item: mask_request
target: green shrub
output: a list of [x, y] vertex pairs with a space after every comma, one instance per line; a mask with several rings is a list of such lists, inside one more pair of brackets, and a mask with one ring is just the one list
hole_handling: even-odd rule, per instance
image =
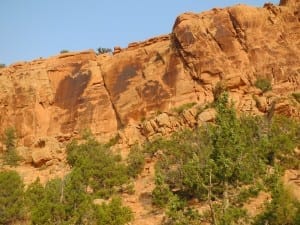
[[112, 51], [112, 49], [108, 48], [103, 48], [101, 47], [97, 49], [98, 53], [98, 54], [111, 53]]
[[3, 156], [3, 163], [11, 166], [17, 166], [21, 158], [17, 153], [16, 148], [16, 138], [15, 129], [13, 128], [7, 128], [4, 133], [4, 142], [6, 147], [6, 151]]
[[113, 146], [117, 144], [120, 139], [120, 137], [118, 133], [117, 135], [116, 135], [113, 137], [105, 144], [108, 148]]
[[86, 187], [82, 183], [82, 176], [78, 175], [77, 171], [73, 171], [64, 179], [55, 179], [48, 182], [44, 188], [41, 184], [37, 181], [29, 186], [26, 192], [26, 199], [31, 211], [31, 219], [32, 223], [37, 225], [42, 224], [93, 224], [94, 218], [94, 211], [92, 202], [90, 196], [86, 192]]
[[28, 186], [25, 193], [25, 197], [26, 203], [29, 207], [31, 209], [35, 207], [40, 201], [40, 200], [44, 198], [44, 188], [40, 182], [40, 180], [39, 178], [34, 182], [29, 185]]
[[108, 204], [104, 203], [101, 205], [96, 207], [96, 216], [97, 224], [100, 225], [123, 225], [127, 224], [133, 219], [133, 215], [131, 210], [127, 207], [122, 206], [122, 204], [120, 198], [113, 198]]
[[5, 138], [4, 136], [4, 141], [6, 148], [7, 151], [9, 151], [15, 148], [16, 146], [16, 136], [15, 129], [11, 127], [9, 128], [7, 128], [4, 132]]
[[[233, 105], [228, 103], [228, 93], [222, 92], [214, 103], [217, 113], [215, 125], [206, 125], [193, 131], [187, 130], [176, 133], [167, 139], [159, 139], [145, 145], [145, 151], [152, 155], [156, 152], [160, 152], [156, 166], [156, 186], [152, 194], [154, 203], [161, 207], [165, 207], [174, 195], [182, 200], [195, 199], [210, 202], [217, 207], [215, 211], [215, 219], [221, 224], [242, 224], [249, 219], [244, 210], [240, 209], [249, 197], [253, 197], [266, 187], [272, 187], [277, 179], [267, 179], [271, 167], [286, 169], [294, 168], [299, 162], [293, 150], [300, 142], [300, 123], [289, 118], [274, 116], [269, 120], [264, 117], [237, 116]], [[225, 203], [221, 205], [214, 200]], [[255, 181], [262, 181], [257, 185]], [[186, 211], [185, 207], [182, 212]]]
[[199, 225], [203, 224], [203, 223], [202, 219], [197, 210], [194, 209], [190, 207], [185, 207], [187, 206], [186, 202], [183, 201], [176, 196], [172, 196], [169, 201], [166, 211], [166, 216], [163, 221], [162, 225]]
[[107, 198], [111, 197], [113, 193], [122, 189], [122, 185], [128, 181], [127, 168], [120, 160], [120, 156], [113, 154], [108, 147], [111, 145], [105, 145], [98, 142], [87, 132], [85, 132], [83, 144], [79, 144], [75, 141], [71, 142], [67, 147], [67, 159], [73, 170], [63, 179], [55, 179], [48, 182], [44, 188], [38, 180], [29, 186], [26, 192], [26, 203], [30, 210], [31, 224], [35, 225], [66, 224], [81, 224], [85, 225], [92, 224], [104, 224], [119, 225], [127, 224], [132, 218], [132, 213], [129, 208], [122, 206], [120, 199], [113, 198], [109, 204], [95, 205], [92, 200], [96, 197]]
[[0, 69], [3, 68], [7, 67], [6, 66], [5, 64], [1, 63], [0, 64]]
[[158, 174], [155, 178], [155, 182], [156, 186], [152, 192], [152, 200], [153, 204], [159, 207], [165, 207], [169, 202], [172, 196], [172, 192], [170, 190], [168, 186], [165, 182], [163, 177], [162, 176]]
[[[121, 189], [121, 185], [128, 181], [127, 170], [126, 165], [120, 162], [120, 156], [114, 154], [109, 150], [109, 146], [97, 142], [87, 131], [84, 136], [85, 140], [81, 145], [74, 141], [67, 146], [67, 159], [72, 168], [72, 172], [63, 179], [56, 179], [48, 182], [44, 189], [37, 181], [28, 187], [27, 194], [27, 202], [31, 209], [31, 216], [32, 224], [100, 224], [104, 224], [100, 221], [110, 222], [106, 224], [122, 224], [122, 220], [127, 222], [129, 217], [125, 212], [128, 208], [123, 208], [114, 200], [108, 207], [104, 206], [97, 208], [92, 202], [93, 196], [105, 198], [109, 198], [112, 194]], [[86, 191], [91, 188], [92, 194]], [[117, 219], [110, 221], [112, 218]], [[102, 218], [103, 214], [106, 218]]]
[[[46, 185], [43, 193], [36, 205], [32, 208], [31, 216], [32, 222], [33, 225], [37, 225], [42, 224], [46, 225], [55, 224], [63, 224], [63, 223], [66, 219], [66, 213], [62, 201], [60, 201], [62, 193], [62, 181], [59, 179], [54, 179], [56, 180], [49, 181]], [[33, 197], [32, 201], [33, 203], [35, 199]], [[34, 193], [31, 194], [34, 196]]]
[[19, 164], [19, 160], [20, 162], [21, 158], [17, 153], [15, 149], [14, 149], [10, 151], [9, 151], [4, 154], [3, 160], [4, 164], [6, 164], [12, 166], [18, 166]]
[[133, 145], [135, 146], [131, 147], [130, 152], [128, 155], [127, 159], [128, 167], [127, 165], [129, 177], [133, 177], [136, 178], [138, 174], [140, 174], [142, 171], [144, 167], [145, 163], [145, 156], [141, 148], [137, 145]]
[[127, 168], [125, 164], [121, 162], [121, 156], [115, 154], [110, 151], [109, 147], [105, 145], [98, 142], [92, 138], [88, 138], [85, 143], [79, 144], [75, 141], [71, 142], [67, 147], [67, 159], [69, 164], [75, 169], [79, 170], [83, 177], [82, 179], [86, 186], [90, 186], [99, 197], [107, 197], [119, 189], [121, 186], [129, 181], [127, 173]]
[[257, 197], [260, 191], [263, 190], [263, 184], [257, 183], [259, 184], [250, 185], [249, 187], [245, 187], [240, 190], [236, 198], [235, 203], [237, 205], [242, 205], [246, 202], [251, 198]]
[[195, 105], [197, 104], [194, 102], [191, 103], [187, 103], [173, 109], [171, 110], [173, 111], [180, 115], [180, 114], [184, 113], [182, 112], [184, 111], [191, 108]]
[[226, 92], [227, 88], [226, 86], [223, 82], [219, 81], [219, 83], [218, 81], [213, 89], [213, 92], [214, 102], [216, 102], [221, 94], [224, 92]]
[[64, 49], [60, 51], [60, 54], [69, 53], [69, 50], [66, 50]]
[[216, 213], [216, 220], [217, 220], [219, 225], [230, 225], [249, 224], [249, 218], [248, 218], [246, 210], [240, 207], [231, 206], [227, 208], [224, 208], [224, 206], [220, 206], [222, 207], [218, 207], [215, 209]]
[[295, 98], [298, 103], [300, 103], [300, 93], [292, 93], [292, 96]]
[[300, 141], [300, 131], [299, 133], [300, 126], [299, 122], [293, 119], [288, 118], [283, 116], [274, 116], [272, 119], [271, 124], [266, 124], [264, 129], [268, 131], [264, 135], [264, 139], [259, 143], [260, 145], [259, 147], [264, 154], [270, 165], [274, 165], [276, 160], [280, 162], [277, 162], [286, 169], [292, 169], [295, 165], [297, 158], [293, 150], [299, 145]]
[[2, 171], [0, 174], [0, 224], [3, 225], [13, 224], [15, 222], [23, 219], [25, 214], [25, 210], [23, 190], [23, 183], [19, 175], [14, 171]]
[[300, 202], [295, 199], [291, 194], [288, 189], [286, 189], [280, 181], [274, 187], [272, 191], [272, 201], [266, 204], [266, 208], [264, 212], [257, 216], [254, 223], [256, 225], [263, 225], [267, 224], [278, 225], [295, 225], [299, 224], [300, 206]]
[[255, 86], [261, 90], [263, 91], [261, 92], [266, 92], [272, 90], [272, 86], [270, 80], [269, 80], [265, 78], [260, 78], [256, 80], [255, 85]]

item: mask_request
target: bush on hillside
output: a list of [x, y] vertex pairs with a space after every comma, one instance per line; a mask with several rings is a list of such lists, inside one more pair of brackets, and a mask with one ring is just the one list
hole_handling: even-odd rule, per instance
[[48, 182], [44, 188], [37, 182], [30, 185], [26, 194], [29, 200], [31, 213], [31, 221], [33, 225], [72, 224], [80, 224], [87, 225], [91, 224], [106, 225], [124, 225], [131, 221], [133, 217], [132, 211], [127, 207], [123, 206], [121, 200], [118, 198], [114, 198], [108, 203], [104, 203], [101, 205], [97, 205], [93, 204], [91, 195], [87, 193], [85, 188], [82, 184], [82, 176], [78, 174], [79, 170], [73, 171], [64, 180], [56, 179]]
[[131, 147], [131, 148], [127, 158], [127, 162], [128, 166], [127, 165], [128, 175], [131, 177], [136, 178], [142, 171], [144, 167], [145, 163], [145, 156], [142, 150], [138, 145], [135, 145]]
[[187, 204], [175, 195], [173, 195], [170, 199], [167, 206], [166, 213], [167, 217], [165, 217], [162, 224], [165, 225], [200, 225], [204, 222], [200, 215], [198, 211], [190, 207], [187, 207]]
[[263, 225], [267, 224], [278, 225], [294, 225], [300, 224], [300, 202], [295, 199], [291, 194], [289, 190], [285, 187], [283, 185], [279, 180], [275, 185], [272, 190], [272, 198], [271, 202], [267, 203], [264, 212], [257, 216], [254, 223], [256, 225]]
[[125, 164], [121, 162], [121, 156], [113, 153], [107, 145], [99, 143], [94, 138], [88, 137], [84, 143], [79, 144], [75, 141], [71, 142], [67, 147], [67, 152], [68, 154], [67, 159], [69, 164], [80, 173], [82, 174], [82, 180], [86, 186], [88, 186], [92, 188], [94, 192], [99, 197], [109, 197], [113, 193], [117, 191], [121, 186], [129, 181], [127, 173], [127, 168]]
[[181, 114], [186, 110], [191, 108], [195, 105], [197, 104], [194, 102], [191, 103], [187, 103], [173, 109], [172, 111], [173, 111], [180, 115]]
[[270, 90], [272, 90], [272, 86], [270, 80], [269, 80], [265, 78], [260, 78], [256, 80], [255, 85], [255, 86], [261, 90], [263, 91], [261, 92], [266, 92]]
[[23, 219], [25, 215], [25, 209], [23, 187], [23, 183], [19, 175], [14, 171], [2, 171], [0, 174], [0, 225], [8, 225]]
[[300, 102], [300, 93], [293, 93], [292, 95], [299, 104]]
[[221, 94], [225, 92], [227, 88], [225, 84], [221, 81], [219, 81], [219, 83], [218, 81], [213, 89], [213, 92], [214, 102], [216, 102], [220, 96]]
[[[170, 200], [170, 196], [174, 195], [184, 200], [196, 198], [201, 201], [207, 201], [216, 207], [211, 207], [210, 211], [221, 224], [230, 221], [234, 224], [243, 219], [248, 219], [244, 211], [240, 211], [239, 207], [250, 197], [256, 194], [263, 188], [264, 184], [259, 184], [255, 181], [263, 181], [268, 174], [269, 168], [277, 165], [285, 169], [292, 168], [300, 162], [298, 158], [293, 156], [293, 150], [300, 142], [300, 127], [299, 123], [289, 118], [274, 116], [270, 121], [262, 117], [237, 116], [233, 106], [228, 103], [228, 93], [222, 93], [214, 103], [217, 111], [216, 124], [207, 124], [195, 130], [186, 130], [174, 134], [168, 139], [159, 139], [153, 142], [153, 147], [150, 142], [145, 147], [145, 151], [154, 154], [155, 150], [160, 152], [155, 173], [164, 178], [162, 182], [158, 182], [153, 192], [153, 202], [161, 206], [166, 206]], [[243, 188], [245, 184], [248, 189], [247, 194]], [[275, 183], [270, 178], [268, 182]], [[215, 202], [222, 202], [221, 206]]]
[[108, 204], [104, 203], [101, 205], [96, 207], [96, 220], [98, 225], [123, 225], [127, 224], [133, 219], [133, 215], [131, 209], [128, 207], [122, 206], [121, 199], [119, 198], [113, 198]]
[[4, 164], [6, 164], [12, 166], [17, 166], [21, 158], [17, 153], [16, 148], [16, 138], [17, 140], [15, 129], [13, 128], [7, 128], [4, 133], [4, 143], [6, 147], [6, 151], [4, 152], [3, 159]]
[[90, 224], [94, 219], [94, 211], [92, 202], [84, 187], [79, 185], [80, 180], [76, 173], [73, 171], [64, 179], [55, 179], [48, 182], [44, 188], [38, 180], [29, 186], [26, 192], [26, 196], [27, 202], [30, 208], [32, 224], [50, 224]]

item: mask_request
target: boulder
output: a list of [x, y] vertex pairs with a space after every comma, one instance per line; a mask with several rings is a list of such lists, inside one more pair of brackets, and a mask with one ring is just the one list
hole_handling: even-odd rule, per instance
[[43, 149], [37, 149], [33, 151], [32, 150], [31, 158], [32, 156], [32, 161], [33, 165], [37, 167], [41, 167], [42, 165], [46, 164], [46, 162], [52, 159], [53, 159], [49, 150]]
[[210, 122], [214, 121], [216, 117], [216, 113], [215, 109], [211, 108], [207, 109], [201, 113], [199, 114], [198, 119], [198, 124], [201, 125], [205, 122]]

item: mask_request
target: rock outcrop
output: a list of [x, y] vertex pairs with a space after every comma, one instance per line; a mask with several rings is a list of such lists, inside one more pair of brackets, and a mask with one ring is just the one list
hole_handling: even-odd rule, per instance
[[[17, 63], [0, 70], [0, 112], [1, 134], [8, 126], [16, 127], [20, 143], [32, 147], [40, 137], [51, 136], [62, 142], [77, 135], [87, 127], [96, 135], [102, 138], [108, 138], [122, 128], [130, 130], [129, 135], [139, 131], [139, 135], [154, 132], [167, 132], [179, 124], [164, 112], [153, 121], [149, 120], [142, 129], [129, 129], [144, 118], [152, 118], [158, 111], [166, 112], [185, 103], [192, 102], [203, 105], [212, 101], [215, 87], [221, 83], [229, 90], [232, 99], [240, 111], [252, 113], [265, 113], [274, 102], [279, 102], [275, 108], [278, 112], [299, 118], [299, 103], [292, 98], [290, 94], [300, 92], [300, 0], [281, 0], [279, 7], [268, 3], [262, 8], [239, 5], [223, 9], [216, 9], [198, 14], [194, 13], [184, 13], [177, 18], [171, 34], [129, 44], [128, 48], [115, 47], [114, 53], [97, 55], [92, 51], [73, 53], [66, 53], [46, 59], [41, 59], [30, 62]], [[272, 90], [264, 93], [254, 86], [255, 81], [261, 78], [267, 79], [272, 85]], [[190, 124], [200, 123], [192, 111], [182, 115]], [[206, 112], [202, 119], [213, 120], [213, 112]]]

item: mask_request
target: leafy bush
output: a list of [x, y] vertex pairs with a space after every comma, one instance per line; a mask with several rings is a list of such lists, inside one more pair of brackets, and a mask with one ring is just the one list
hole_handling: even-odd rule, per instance
[[183, 112], [184, 111], [191, 108], [195, 105], [197, 104], [194, 102], [190, 103], [187, 103], [182, 105], [178, 107], [173, 109], [173, 111], [177, 113], [178, 114], [182, 114]]
[[127, 207], [122, 206], [121, 200], [118, 198], [113, 198], [110, 203], [106, 204], [107, 203], [103, 203], [101, 206], [97, 206], [96, 211], [97, 224], [100, 225], [124, 225], [131, 221], [133, 219], [133, 215], [131, 210]]
[[[63, 223], [66, 219], [66, 213], [64, 207], [64, 206], [61, 200], [62, 190], [62, 181], [59, 179], [54, 179], [56, 180], [49, 181], [46, 186], [44, 190], [39, 197], [39, 200], [36, 205], [33, 206], [31, 215], [32, 223], [34, 225], [45, 224], [43, 225], [58, 224], [63, 224]], [[34, 192], [32, 192], [32, 196], [34, 196]], [[33, 203], [35, 199], [32, 199]]]
[[[124, 163], [120, 162], [120, 156], [113, 154], [109, 149], [109, 144], [105, 145], [98, 142], [86, 133], [84, 143], [80, 144], [73, 142], [68, 145], [68, 161], [73, 168], [71, 172], [62, 179], [56, 179], [48, 181], [44, 188], [38, 179], [29, 185], [24, 195], [22, 180], [16, 172], [8, 171], [0, 172], [0, 224], [7, 225], [14, 224], [20, 220], [25, 220], [33, 225], [72, 224], [80, 224], [87, 225], [92, 224], [125, 225], [133, 218], [131, 210], [127, 207], [123, 206], [120, 199], [114, 197], [108, 204], [96, 205], [92, 201], [95, 196], [109, 198], [112, 194], [121, 189], [121, 185], [128, 181], [128, 170]], [[6, 137], [5, 142], [8, 149], [13, 149], [15, 145], [15, 136], [11, 129], [6, 132]]]
[[42, 198], [43, 200], [44, 192], [44, 188], [41, 184], [39, 178], [34, 182], [32, 183], [27, 187], [25, 194], [25, 197], [26, 205], [28, 205], [30, 209], [37, 205], [40, 201]]
[[60, 51], [60, 54], [68, 53], [69, 51], [70, 50], [66, 50], [64, 49]]
[[169, 204], [168, 202], [166, 213], [167, 217], [165, 217], [163, 221], [163, 225], [199, 225], [203, 224], [203, 223], [202, 219], [197, 210], [194, 209], [189, 207], [186, 207], [186, 202], [183, 201], [176, 196], [172, 196], [170, 199]]
[[44, 188], [41, 185], [38, 181], [29, 186], [26, 195], [26, 200], [31, 212], [31, 218], [32, 224], [83, 224], [87, 225], [92, 224], [124, 224], [128, 222], [132, 219], [132, 212], [127, 208], [122, 206], [120, 200], [113, 199], [109, 204], [104, 204], [100, 206], [94, 205], [92, 201], [94, 197], [110, 198], [112, 194], [121, 189], [121, 185], [128, 181], [127, 169], [125, 165], [120, 162], [120, 156], [113, 154], [109, 149], [109, 145], [102, 144], [98, 142], [86, 131], [84, 136], [85, 140], [81, 145], [74, 141], [67, 146], [67, 159], [73, 170], [63, 179], [57, 179], [49, 181]]
[[300, 161], [293, 150], [299, 145], [300, 141], [300, 131], [299, 129], [300, 125], [298, 121], [282, 116], [274, 116], [270, 124], [268, 123], [263, 124], [263, 120], [261, 123], [262, 128], [260, 130], [261, 136], [261, 140], [258, 144], [261, 151], [259, 152], [264, 154], [264, 156], [270, 165], [274, 165], [276, 161], [282, 166], [286, 169], [291, 169], [295, 168]]
[[258, 88], [262, 90], [262, 92], [266, 92], [270, 90], [272, 90], [272, 86], [270, 80], [269, 80], [265, 78], [260, 78], [256, 80], [255, 85]]
[[1, 63], [0, 64], [0, 69], [3, 68], [7, 67], [6, 66], [5, 64]]
[[141, 149], [138, 145], [134, 145], [130, 150], [130, 152], [127, 158], [128, 167], [127, 165], [128, 171], [128, 176], [136, 178], [137, 176], [137, 175], [141, 173], [144, 167], [145, 163], [145, 156]]
[[[221, 190], [226, 190], [226, 184], [232, 185], [237, 183], [250, 183], [260, 174], [264, 172], [264, 159], [259, 158], [260, 153], [257, 147], [257, 132], [259, 132], [258, 125], [261, 122], [256, 119], [251, 120], [246, 118], [238, 119], [233, 108], [227, 105], [227, 95], [221, 95], [217, 103], [217, 107], [218, 115], [216, 119], [216, 126], [208, 126], [192, 131], [189, 130], [175, 134], [168, 141], [161, 141], [159, 148], [163, 151], [163, 155], [157, 165], [157, 170], [165, 176], [165, 181], [171, 189], [181, 190], [181, 193], [186, 193], [185, 197], [196, 197], [203, 200], [207, 199], [207, 191], [208, 191], [210, 172], [212, 180], [214, 192], [218, 195], [223, 194]], [[257, 164], [256, 169], [252, 165]]]
[[213, 92], [214, 102], [216, 102], [221, 94], [225, 92], [227, 88], [225, 84], [223, 82], [219, 81], [219, 83], [218, 81], [213, 89]]
[[215, 209], [216, 211], [216, 220], [217, 220], [219, 225], [232, 225], [249, 224], [249, 221], [246, 210], [240, 207], [231, 206], [226, 208], [223, 207], [225, 206], [220, 206]]
[[[228, 106], [228, 97], [226, 93], [219, 98], [216, 108], [218, 113], [216, 119], [216, 126], [213, 126], [210, 131], [210, 135], [212, 147], [212, 153], [210, 157], [214, 164], [213, 168], [214, 174], [218, 180], [226, 186], [226, 183], [233, 184], [237, 182], [246, 184], [251, 182], [264, 171], [264, 158], [259, 158], [259, 151], [256, 146], [260, 140], [257, 132], [259, 132], [259, 123], [261, 122], [256, 119], [250, 119], [246, 118], [238, 119], [233, 106]], [[256, 168], [252, 167], [255, 163]]]
[[10, 165], [11, 166], [15, 166], [19, 165], [19, 161], [21, 160], [20, 156], [18, 155], [15, 149], [12, 150], [5, 153], [3, 158], [4, 164]]
[[239, 206], [243, 205], [246, 202], [251, 198], [257, 197], [260, 191], [263, 190], [264, 186], [262, 185], [264, 184], [258, 183], [251, 186], [242, 188], [239, 192], [234, 203]]
[[116, 135], [109, 140], [105, 145], [107, 148], [111, 147], [117, 144], [120, 139], [120, 137], [118, 133], [117, 135]]
[[171, 197], [172, 197], [172, 193], [169, 188], [169, 186], [165, 183], [164, 179], [161, 175], [157, 175], [155, 179], [156, 188], [152, 191], [152, 198], [153, 204], [159, 207], [164, 207], [168, 204]]
[[4, 132], [5, 137], [4, 138], [4, 143], [6, 147], [6, 150], [9, 151], [15, 148], [16, 146], [16, 138], [15, 129], [11, 127], [9, 128], [7, 128]]
[[100, 197], [107, 197], [116, 191], [118, 187], [128, 182], [128, 178], [126, 165], [120, 161], [121, 157], [112, 153], [107, 145], [102, 144], [98, 142], [92, 138], [87, 138], [86, 143], [79, 144], [75, 141], [71, 142], [67, 147], [67, 151], [68, 155], [67, 158], [68, 162], [73, 168], [78, 170], [81, 175], [82, 173], [82, 180], [85, 185], [91, 187], [95, 193]]
[[56, 179], [49, 181], [44, 188], [41, 184], [37, 181], [29, 186], [26, 195], [27, 201], [31, 211], [31, 218], [32, 224], [80, 224], [92, 224], [95, 216], [92, 202], [90, 196], [86, 192], [85, 188], [81, 185], [76, 172], [72, 171], [64, 180]]
[[23, 183], [20, 177], [16, 172], [12, 171], [2, 171], [0, 174], [0, 224], [5, 225], [12, 224], [17, 221], [23, 219], [25, 214], [25, 210], [23, 190]]
[[291, 95], [295, 98], [298, 103], [300, 103], [300, 93], [294, 93]]
[[19, 161], [21, 160], [21, 157], [17, 154], [16, 149], [16, 136], [14, 128], [7, 128], [4, 133], [4, 142], [6, 147], [6, 151], [3, 156], [3, 160], [5, 164], [12, 166], [17, 166]]
[[[264, 187], [265, 183], [256, 184], [255, 181], [265, 181], [274, 184], [275, 180], [266, 179], [270, 167], [278, 166], [284, 169], [294, 168], [295, 165], [299, 165], [299, 159], [293, 155], [293, 150], [300, 142], [300, 123], [286, 117], [274, 116], [270, 121], [262, 117], [237, 116], [233, 106], [228, 103], [228, 93], [222, 93], [214, 103], [217, 111], [216, 124], [212, 125], [207, 124], [195, 130], [186, 130], [174, 134], [168, 139], [159, 139], [145, 145], [145, 151], [152, 155], [159, 150], [159, 159], [156, 165], [157, 182], [153, 193], [153, 202], [162, 207], [168, 205], [172, 196], [176, 196], [183, 200], [196, 198], [201, 201], [207, 201], [211, 204], [210, 215], [214, 214], [217, 221], [222, 224], [239, 224], [247, 220], [247, 215], [240, 208], [249, 197], [257, 195]], [[220, 206], [219, 202], [224, 202]]]
[[289, 190], [285, 188], [281, 182], [279, 181], [273, 189], [272, 192], [272, 201], [266, 204], [266, 208], [264, 212], [257, 216], [254, 224], [257, 225], [271, 224], [274, 225], [295, 225], [299, 224], [300, 206], [300, 202], [293, 198]]
[[90, 225], [88, 224], [122, 225], [126, 224], [133, 218], [131, 210], [127, 207], [122, 206], [121, 200], [118, 198], [114, 198], [107, 204], [97, 205], [93, 205], [91, 196], [86, 192], [86, 188], [82, 183], [82, 177], [79, 170], [73, 171], [64, 180], [56, 179], [48, 182], [44, 189], [38, 181], [30, 185], [26, 193], [27, 199], [31, 212], [31, 221], [33, 225], [62, 224], [79, 224]]
[[104, 48], [100, 47], [97, 49], [98, 53], [98, 54], [111, 53], [112, 51], [112, 49], [108, 48]]

